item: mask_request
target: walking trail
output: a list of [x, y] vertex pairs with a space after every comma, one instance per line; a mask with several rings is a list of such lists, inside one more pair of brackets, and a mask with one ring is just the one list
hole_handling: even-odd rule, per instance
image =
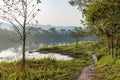
[[[79, 75], [78, 80], [93, 80], [94, 79], [95, 69], [94, 65], [92, 65], [94, 64], [90, 65], [84, 68], [81, 72], [80, 77]], [[94, 63], [96, 63], [97, 62], [97, 58], [95, 54], [93, 54], [92, 57]]]

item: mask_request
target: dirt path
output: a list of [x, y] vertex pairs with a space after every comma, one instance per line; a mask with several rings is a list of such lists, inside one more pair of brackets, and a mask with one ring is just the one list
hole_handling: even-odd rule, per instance
[[[90, 65], [86, 67], [81, 71], [80, 77], [79, 75], [78, 80], [93, 80], [95, 72], [95, 68], [94, 65]], [[96, 63], [97, 62], [97, 58], [95, 54], [93, 54], [92, 57], [94, 63]]]

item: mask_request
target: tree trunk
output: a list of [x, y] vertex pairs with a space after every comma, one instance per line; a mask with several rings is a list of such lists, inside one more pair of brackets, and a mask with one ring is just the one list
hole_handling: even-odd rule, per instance
[[114, 54], [114, 43], [113, 36], [111, 36], [111, 54], [112, 58]]
[[21, 66], [21, 70], [24, 70], [25, 68], [25, 52], [26, 40], [25, 27], [23, 27], [23, 32], [22, 45], [22, 61]]
[[22, 62], [23, 70], [25, 67], [25, 54], [26, 48], [25, 50], [26, 42], [26, 25], [27, 13], [26, 15], [27, 11], [27, 6], [25, 9], [24, 17], [25, 15], [24, 19], [23, 28], [23, 37], [22, 50]]
[[26, 68], [25, 67], [25, 50], [26, 42], [26, 38], [25, 27], [23, 27], [23, 34], [22, 47], [22, 69]]
[[119, 48], [119, 39], [117, 39], [116, 48], [116, 53], [117, 51], [116, 56], [120, 55], [119, 54], [119, 50], [118, 52]]
[[117, 54], [117, 37], [115, 35], [114, 46], [114, 55], [116, 58]]
[[110, 50], [110, 40], [108, 38], [108, 54], [109, 56], [111, 51]]

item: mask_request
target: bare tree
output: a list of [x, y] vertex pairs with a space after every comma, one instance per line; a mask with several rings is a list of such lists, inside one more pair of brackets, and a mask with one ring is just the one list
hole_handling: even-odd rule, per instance
[[39, 0], [2, 0], [1, 2], [2, 6], [1, 4], [0, 9], [1, 14], [0, 17], [4, 20], [12, 24], [13, 29], [14, 29], [19, 36], [22, 43], [22, 57], [23, 55], [22, 60], [22, 65], [21, 65], [24, 70], [25, 67], [25, 53], [26, 39], [26, 35], [29, 29], [28, 30], [26, 29], [27, 25], [28, 25], [34, 21], [35, 21], [35, 18], [37, 14], [40, 10], [38, 7], [38, 4], [42, 2]]

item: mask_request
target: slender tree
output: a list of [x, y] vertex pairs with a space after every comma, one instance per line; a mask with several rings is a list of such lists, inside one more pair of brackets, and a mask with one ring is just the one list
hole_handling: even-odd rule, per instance
[[26, 29], [27, 25], [29, 25], [34, 19], [35, 21], [35, 17], [40, 10], [38, 7], [38, 4], [42, 2], [39, 0], [3, 0], [1, 1], [2, 5], [0, 6], [0, 10], [1, 14], [0, 17], [4, 20], [12, 24], [13, 29], [14, 29], [19, 36], [21, 41], [22, 41], [22, 57], [23, 55], [22, 60], [22, 67], [24, 70], [25, 66], [25, 51], [26, 39], [26, 35], [29, 29], [27, 31]]

